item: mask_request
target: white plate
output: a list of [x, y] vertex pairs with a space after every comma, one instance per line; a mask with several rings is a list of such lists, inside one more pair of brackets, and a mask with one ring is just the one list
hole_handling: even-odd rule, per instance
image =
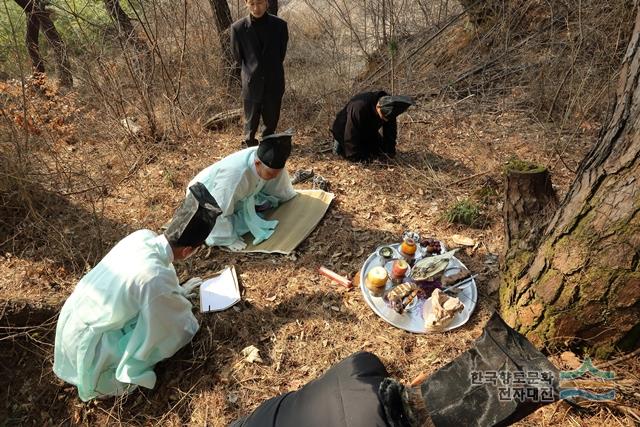
[[[403, 314], [399, 314], [395, 311], [380, 297], [373, 297], [365, 285], [365, 279], [369, 270], [374, 267], [384, 265], [389, 273], [392, 262], [379, 256], [377, 251], [383, 246], [389, 246], [394, 250], [393, 259], [401, 258], [399, 251], [400, 243], [379, 246], [367, 259], [360, 272], [360, 287], [365, 300], [374, 312], [393, 326], [415, 333], [427, 333], [423, 318], [423, 305], [427, 304], [427, 315], [431, 310], [431, 304], [430, 299], [415, 298]], [[457, 296], [464, 305], [464, 309], [456, 314], [450, 324], [437, 332], [448, 331], [464, 325], [469, 319], [474, 310], [477, 303], [477, 290], [475, 280], [473, 279], [467, 284], [462, 285], [461, 291]], [[461, 268], [466, 268], [461, 261], [454, 257], [450, 261], [445, 274], [450, 275], [457, 273]], [[385, 292], [393, 287], [390, 279], [385, 287]], [[447, 251], [441, 242], [441, 253]], [[416, 260], [420, 259], [420, 255], [416, 255]]]

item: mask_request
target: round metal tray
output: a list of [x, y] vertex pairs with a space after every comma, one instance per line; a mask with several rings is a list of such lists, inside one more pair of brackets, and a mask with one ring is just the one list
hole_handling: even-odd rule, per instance
[[[389, 274], [393, 260], [402, 258], [399, 251], [400, 243], [379, 246], [365, 261], [360, 271], [360, 286], [364, 299], [374, 312], [387, 322], [396, 327], [415, 333], [427, 333], [423, 318], [423, 306], [427, 304], [427, 315], [431, 309], [431, 303], [428, 299], [416, 298], [402, 314], [396, 312], [380, 297], [373, 297], [365, 285], [365, 279], [370, 269], [377, 266], [384, 266]], [[461, 285], [461, 290], [457, 296], [464, 306], [463, 310], [457, 313], [452, 321], [444, 328], [437, 331], [441, 332], [451, 330], [464, 325], [469, 319], [475, 308], [477, 301], [477, 289], [475, 280], [471, 279], [468, 283]], [[451, 275], [459, 272], [462, 268], [466, 268], [461, 261], [453, 256], [446, 270], [445, 275]], [[390, 246], [393, 251], [392, 259], [384, 259], [377, 253], [382, 246]], [[385, 287], [385, 292], [394, 286], [389, 279]], [[447, 251], [441, 241], [441, 253]], [[416, 253], [416, 261], [422, 258]], [[410, 271], [407, 276], [410, 277]]]

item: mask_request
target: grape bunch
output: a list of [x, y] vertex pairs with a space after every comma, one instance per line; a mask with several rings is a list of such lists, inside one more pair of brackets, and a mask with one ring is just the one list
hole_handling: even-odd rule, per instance
[[424, 249], [425, 249], [427, 253], [432, 254], [440, 254], [441, 252], [441, 244], [439, 240], [432, 238], [423, 238], [420, 242], [420, 246]]

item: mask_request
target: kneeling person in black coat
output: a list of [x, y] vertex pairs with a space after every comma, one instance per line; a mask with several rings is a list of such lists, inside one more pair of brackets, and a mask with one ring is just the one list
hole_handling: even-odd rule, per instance
[[[378, 357], [368, 352], [359, 352], [348, 357], [332, 367], [321, 377], [307, 384], [297, 391], [284, 394], [271, 399], [262, 404], [250, 415], [233, 423], [229, 427], [398, 427], [424, 426], [428, 416], [418, 396], [414, 396], [417, 405], [408, 404], [407, 400], [414, 389], [405, 388], [397, 382], [388, 378], [388, 373]], [[413, 406], [418, 409], [412, 410], [408, 407]]]
[[[309, 383], [297, 391], [287, 393], [264, 402], [250, 415], [233, 423], [232, 427], [422, 427], [433, 425], [437, 427], [461, 426], [480, 427], [507, 426], [527, 416], [541, 406], [559, 400], [559, 370], [523, 336], [508, 326], [495, 312], [485, 326], [483, 333], [471, 348], [431, 375], [422, 384], [408, 387], [390, 378], [382, 362], [372, 353], [360, 352], [346, 358], [330, 369], [320, 378]], [[528, 379], [516, 383], [515, 378]], [[494, 374], [492, 383], [490, 374]]]
[[[385, 154], [391, 158], [396, 154], [396, 146], [397, 128], [396, 117], [405, 111], [409, 106], [413, 105], [412, 99], [406, 96], [390, 96], [384, 91], [377, 92], [364, 92], [353, 97], [337, 115], [332, 126], [332, 131], [335, 141], [334, 152], [352, 161], [367, 161], [381, 154]], [[382, 128], [382, 135], [379, 133]]]

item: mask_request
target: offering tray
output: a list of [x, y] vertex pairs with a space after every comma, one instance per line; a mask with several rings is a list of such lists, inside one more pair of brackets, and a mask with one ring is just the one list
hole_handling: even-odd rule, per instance
[[[431, 303], [430, 299], [416, 298], [409, 305], [401, 315], [389, 306], [382, 297], [373, 297], [365, 284], [366, 276], [371, 269], [378, 266], [384, 266], [390, 276], [392, 260], [404, 258], [399, 251], [400, 243], [386, 245], [381, 245], [366, 259], [360, 271], [360, 286], [364, 299], [374, 312], [387, 322], [396, 327], [415, 333], [425, 333], [430, 332], [424, 327], [423, 312], [423, 304], [428, 304], [427, 314], [431, 309]], [[477, 301], [477, 290], [475, 279], [471, 278], [467, 283], [460, 285], [460, 291], [457, 296], [464, 306], [463, 310], [457, 313], [451, 322], [445, 327], [437, 331], [441, 332], [451, 330], [464, 325], [469, 319], [475, 308]], [[463, 263], [454, 256], [449, 262], [444, 274], [450, 276], [466, 268]], [[391, 247], [392, 255], [390, 259], [384, 258], [379, 255], [379, 250], [383, 247]], [[385, 292], [394, 286], [389, 278], [385, 287]], [[408, 270], [407, 277], [402, 281], [411, 281], [411, 270]], [[415, 257], [416, 262], [422, 258], [418, 250]], [[447, 251], [441, 241], [441, 253]]]

